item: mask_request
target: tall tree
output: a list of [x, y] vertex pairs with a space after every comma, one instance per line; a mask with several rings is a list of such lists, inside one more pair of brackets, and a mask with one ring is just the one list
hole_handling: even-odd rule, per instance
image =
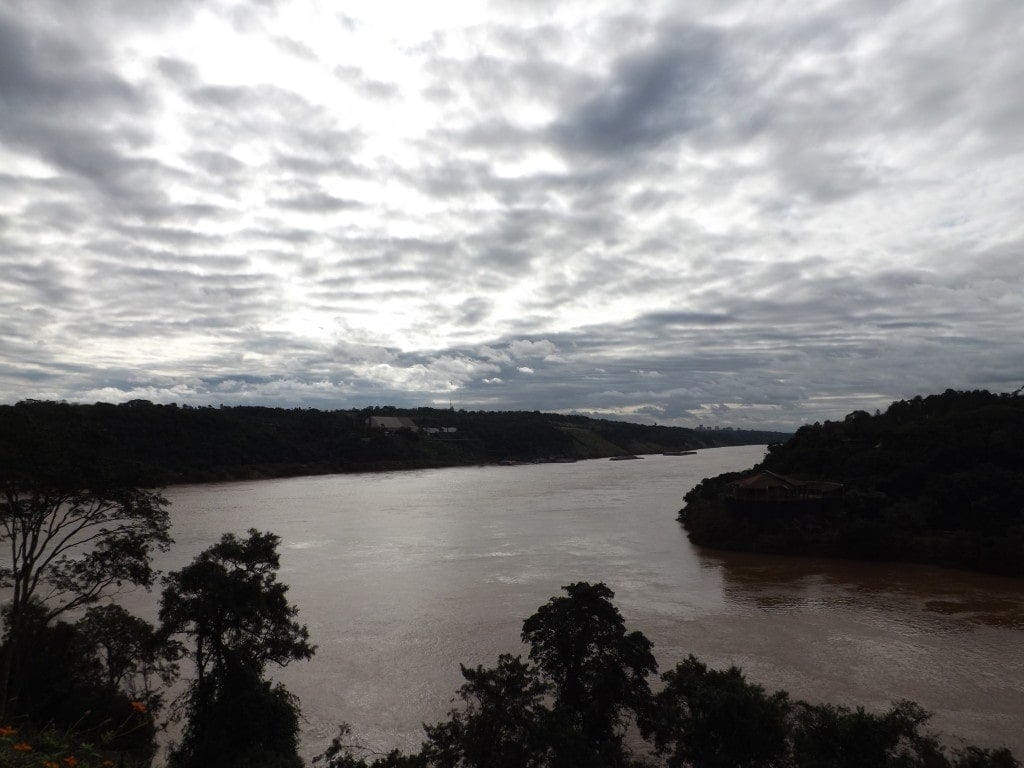
[[0, 546], [6, 550], [5, 562], [0, 569], [0, 584], [12, 590], [5, 647], [0, 672], [0, 716], [19, 690], [16, 672], [23, 647], [22, 624], [35, 601], [43, 606], [43, 620], [49, 621], [73, 609], [94, 603], [125, 585], [151, 586], [156, 575], [150, 560], [153, 549], [166, 550], [171, 542], [166, 500], [157, 493], [135, 487], [82, 482], [67, 478], [43, 481], [20, 478], [0, 480]]
[[619, 766], [630, 763], [623, 736], [632, 718], [641, 713], [649, 706], [652, 697], [646, 676], [657, 672], [657, 663], [651, 651], [651, 643], [640, 631], [626, 632], [623, 617], [611, 601], [615, 593], [602, 583], [579, 582], [563, 587], [567, 595], [552, 598], [523, 623], [522, 638], [531, 648], [529, 655], [552, 685], [555, 697], [554, 707], [555, 729], [564, 736], [555, 747], [554, 766], [590, 765], [597, 766]]
[[263, 678], [268, 664], [285, 665], [294, 660], [311, 658], [315, 649], [308, 641], [308, 629], [294, 620], [299, 610], [287, 601], [287, 586], [277, 581], [279, 537], [250, 528], [246, 540], [226, 533], [218, 543], [199, 554], [192, 564], [167, 576], [159, 615], [165, 632], [184, 635], [191, 644], [190, 655], [195, 664], [196, 677], [185, 697], [183, 707], [188, 719], [182, 742], [171, 754], [171, 765], [177, 768], [208, 766], [301, 766], [297, 753], [298, 707], [293, 697], [281, 685], [273, 686]]

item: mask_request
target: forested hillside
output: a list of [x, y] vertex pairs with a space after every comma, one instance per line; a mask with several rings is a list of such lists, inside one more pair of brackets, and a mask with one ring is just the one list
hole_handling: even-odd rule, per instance
[[893, 403], [884, 413], [852, 412], [842, 421], [802, 427], [789, 442], [772, 446], [759, 468], [801, 480], [827, 480], [845, 484], [840, 500], [815, 514], [763, 515], [736, 508], [727, 497], [728, 484], [746, 473], [735, 473], [706, 480], [687, 494], [680, 517], [694, 542], [722, 548], [784, 552], [812, 552], [843, 556], [925, 561], [1013, 575], [1024, 575], [1024, 397], [983, 391], [960, 392], [949, 390], [942, 394]]
[[[328, 411], [255, 407], [195, 407], [138, 402], [85, 405], [27, 400], [12, 406], [0, 406], [0, 472], [31, 477], [65, 471], [122, 475], [134, 482], [161, 484], [335, 472], [430, 467], [513, 461], [595, 458], [625, 453], [644, 453], [732, 445], [766, 443], [790, 437], [781, 433], [734, 430], [698, 430], [637, 424], [537, 412], [468, 412], [425, 408], [406, 410], [387, 408]], [[412, 419], [420, 431], [371, 429], [366, 423], [369, 416], [404, 416]], [[428, 435], [425, 428], [455, 430]]]

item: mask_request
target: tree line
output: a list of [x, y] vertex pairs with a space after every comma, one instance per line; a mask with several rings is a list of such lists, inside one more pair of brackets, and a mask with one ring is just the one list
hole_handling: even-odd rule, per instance
[[[182, 724], [181, 735], [169, 748], [169, 768], [299, 768], [300, 702], [283, 686], [270, 681], [268, 669], [311, 658], [316, 649], [279, 577], [278, 537], [268, 532], [227, 533], [186, 566], [159, 578], [150, 565], [153, 551], [171, 546], [167, 501], [155, 492], [113, 485], [68, 486], [6, 481], [0, 499], [0, 548], [11, 554], [0, 573], [13, 595], [4, 608], [0, 671], [0, 766], [145, 768], [153, 763], [163, 712]], [[926, 729], [927, 713], [906, 701], [882, 713], [798, 701], [748, 682], [738, 668], [713, 669], [691, 656], [663, 674], [656, 694], [650, 684], [660, 669], [650, 641], [639, 631], [629, 631], [606, 584], [571, 583], [523, 622], [522, 637], [528, 656], [501, 655], [493, 667], [461, 668], [465, 682], [447, 719], [425, 727], [423, 744], [417, 752], [372, 756], [352, 741], [347, 725], [316, 762], [329, 768], [738, 768], [1019, 768], [1010, 751], [967, 747], [951, 753]], [[119, 607], [113, 598], [122, 586], [162, 586], [158, 625], [151, 625]], [[184, 692], [168, 701], [168, 691], [184, 665], [189, 673]]]
[[[354, 471], [398, 469], [560, 458], [595, 458], [626, 453], [648, 453], [727, 445], [762, 444], [787, 438], [780, 433], [733, 430], [696, 430], [593, 419], [581, 416], [515, 411], [500, 412], [381, 408], [330, 411], [257, 407], [195, 407], [136, 400], [117, 405], [32, 401], [0, 406], [0, 465], [29, 477], [63, 465], [80, 474], [129, 477], [150, 487], [178, 483]], [[409, 431], [386, 432], [366, 425], [369, 416], [407, 416], [421, 427], [453, 427], [458, 431], [441, 436]]]
[[802, 427], [789, 442], [771, 445], [764, 461], [749, 471], [764, 469], [795, 478], [837, 481], [845, 485], [839, 503], [802, 515], [757, 514], [755, 509], [738, 509], [728, 501], [728, 485], [748, 473], [730, 473], [705, 480], [688, 493], [680, 517], [693, 542], [718, 548], [928, 562], [1016, 576], [1024, 576], [1024, 396], [949, 390], [942, 394], [893, 402], [884, 413], [853, 412], [843, 419]]

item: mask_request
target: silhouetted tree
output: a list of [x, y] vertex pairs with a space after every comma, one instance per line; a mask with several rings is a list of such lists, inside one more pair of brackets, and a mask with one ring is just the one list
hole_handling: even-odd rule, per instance
[[158, 633], [152, 625], [115, 604], [91, 607], [74, 626], [93, 648], [108, 687], [120, 689], [133, 700], [143, 702], [150, 711], [158, 710], [162, 703], [161, 686], [170, 686], [177, 677], [179, 669], [177, 663], [183, 652], [181, 644], [162, 633]]
[[155, 574], [150, 562], [153, 548], [165, 550], [171, 542], [166, 501], [159, 494], [133, 487], [90, 486], [86, 481], [68, 476], [35, 481], [21, 476], [0, 478], [0, 545], [9, 550], [9, 562], [0, 569], [0, 583], [12, 589], [6, 629], [8, 638], [0, 668], [0, 719], [20, 689], [17, 671], [21, 668], [25, 649], [22, 636], [23, 620], [30, 605], [38, 600], [46, 622], [67, 612], [91, 604], [125, 584], [151, 587]]
[[769, 696], [760, 686], [747, 683], [741, 671], [735, 666], [723, 671], [711, 670], [692, 655], [662, 676], [667, 686], [657, 694], [650, 716], [642, 720], [641, 729], [646, 739], [653, 736], [658, 753], [667, 755], [669, 768], [784, 768], [788, 766], [787, 719], [790, 707], [787, 695], [781, 691]]
[[540, 679], [534, 667], [511, 655], [501, 655], [494, 669], [460, 667], [466, 682], [460, 689], [459, 695], [464, 703], [462, 710], [453, 710], [448, 721], [426, 728], [427, 739], [422, 753], [430, 765], [457, 768], [539, 768], [546, 765], [549, 751], [546, 732], [548, 713], [541, 701], [548, 688]]
[[943, 768], [950, 765], [936, 739], [921, 733], [921, 728], [929, 718], [928, 713], [912, 702], [901, 702], [882, 714], [869, 713], [862, 708], [852, 710], [827, 704], [813, 705], [802, 703], [796, 708], [792, 733], [794, 768], [862, 768], [869, 765], [878, 768]]
[[272, 685], [263, 678], [267, 664], [285, 665], [294, 660], [311, 658], [315, 649], [309, 644], [307, 629], [294, 620], [299, 609], [287, 602], [287, 586], [276, 580], [279, 567], [278, 536], [250, 529], [245, 540], [226, 533], [219, 542], [198, 555], [192, 564], [167, 576], [159, 613], [165, 632], [183, 634], [191, 643], [190, 655], [195, 664], [196, 674], [182, 705], [188, 718], [182, 741], [171, 753], [170, 764], [176, 768], [212, 766], [287, 767], [302, 765], [297, 753], [298, 705], [282, 685]]
[[554, 692], [553, 729], [559, 736], [554, 745], [553, 766], [594, 765], [628, 765], [628, 751], [622, 739], [630, 717], [642, 713], [652, 700], [646, 677], [657, 670], [657, 663], [652, 654], [650, 641], [640, 632], [626, 632], [623, 618], [611, 601], [615, 594], [604, 584], [579, 582], [563, 587], [566, 596], [554, 597], [523, 623], [522, 640], [530, 645], [530, 659], [536, 663]]

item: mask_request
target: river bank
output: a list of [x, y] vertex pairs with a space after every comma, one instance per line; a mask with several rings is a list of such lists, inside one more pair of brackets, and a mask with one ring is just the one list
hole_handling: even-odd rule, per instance
[[494, 464], [563, 461], [782, 441], [790, 436], [784, 433], [726, 429], [708, 430], [613, 421], [569, 414], [514, 411], [493, 412], [421, 408], [412, 409], [372, 408], [329, 411], [256, 407], [195, 407], [137, 401], [115, 405], [104, 403], [88, 405], [27, 400], [12, 406], [0, 406], [0, 466], [5, 476], [77, 481], [103, 479], [150, 487], [192, 483]]

